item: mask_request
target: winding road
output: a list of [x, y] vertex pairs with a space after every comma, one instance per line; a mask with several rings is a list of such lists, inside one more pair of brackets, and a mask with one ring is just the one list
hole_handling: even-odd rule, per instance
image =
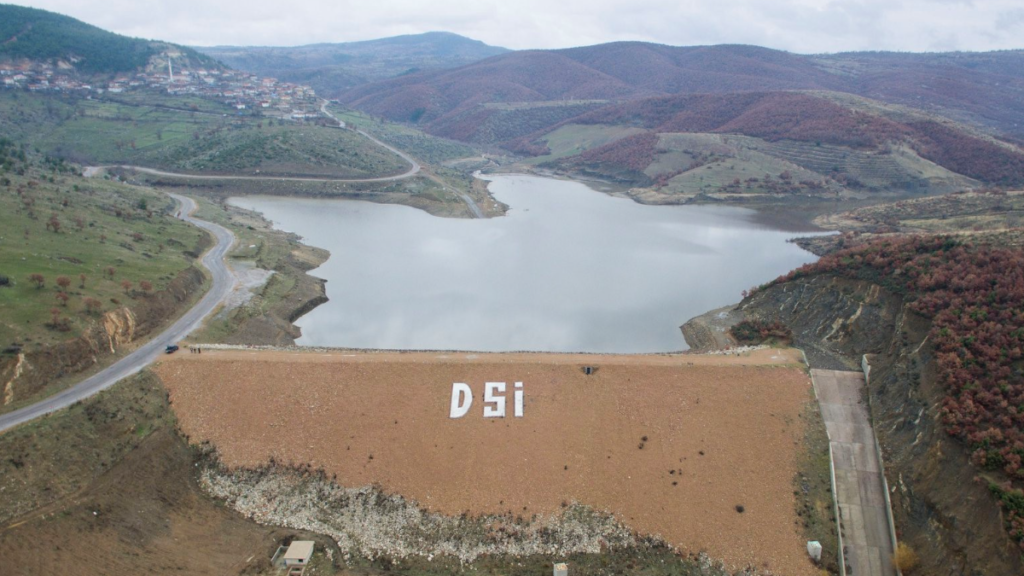
[[[237, 281], [226, 265], [225, 256], [235, 242], [235, 236], [224, 227], [193, 217], [196, 205], [192, 199], [177, 194], [167, 193], [181, 204], [181, 219], [211, 232], [217, 240], [216, 245], [203, 256], [202, 262], [212, 276], [212, 286], [199, 302], [167, 329], [109, 367], [67, 389], [37, 403], [0, 416], [0, 433], [39, 417], [67, 407], [113, 385], [120, 380], [140, 371], [164, 353], [165, 346], [183, 339], [199, 325], [233, 290]], [[421, 165], [409, 155], [384, 143], [361, 130], [354, 130], [378, 145], [396, 154], [410, 164], [410, 170], [398, 175], [382, 177], [354, 179], [306, 177], [288, 177], [225, 175], [200, 175], [169, 172], [140, 166], [122, 165], [87, 167], [84, 172], [85, 177], [95, 176], [101, 169], [120, 168], [160, 176], [208, 180], [261, 180], [323, 182], [374, 182], [393, 181], [409, 178], [421, 172]], [[477, 219], [484, 215], [471, 197], [455, 189]], [[342, 124], [327, 108], [326, 100], [321, 107], [323, 113]]]
[[120, 380], [138, 372], [163, 354], [165, 346], [181, 340], [196, 328], [233, 290], [236, 280], [225, 263], [225, 256], [235, 242], [235, 237], [227, 228], [191, 216], [197, 205], [192, 199], [175, 194], [169, 194], [181, 204], [181, 219], [211, 232], [216, 240], [216, 245], [203, 256], [202, 262], [212, 276], [212, 285], [202, 299], [168, 328], [123, 358], [94, 375], [63, 391], [32, 405], [0, 416], [0, 433], [36, 418], [67, 407], [113, 385]]
[[[346, 129], [354, 131], [378, 145], [399, 156], [410, 165], [409, 169], [401, 174], [390, 176], [367, 178], [319, 177], [244, 175], [212, 175], [180, 173], [133, 165], [107, 165], [85, 167], [84, 176], [92, 176], [105, 169], [118, 169], [131, 170], [149, 175], [187, 179], [224, 181], [226, 180], [262, 181], [368, 183], [396, 181], [412, 177], [420, 173], [422, 169], [421, 164], [406, 153], [383, 142], [362, 130], [345, 127], [345, 123], [327, 110], [327, 101], [323, 101], [320, 109], [322, 113], [339, 123], [339, 129]], [[466, 193], [449, 187], [441, 180], [428, 172], [428, 177], [440, 184], [444, 189], [457, 195], [466, 205], [475, 218], [485, 218], [483, 213], [473, 199]]]

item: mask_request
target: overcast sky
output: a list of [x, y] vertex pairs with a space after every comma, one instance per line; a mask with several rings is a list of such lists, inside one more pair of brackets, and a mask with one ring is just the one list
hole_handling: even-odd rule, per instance
[[297, 2], [274, 0], [18, 0], [14, 3], [56, 11], [118, 33], [191, 45], [297, 45], [320, 42], [343, 42], [438, 30], [459, 33], [491, 44], [515, 49], [571, 47], [620, 40], [641, 40], [676, 45], [735, 43], [754, 44], [804, 53], [864, 50], [943, 51], [1024, 48], [1024, 0], [357, 0], [305, 0]]

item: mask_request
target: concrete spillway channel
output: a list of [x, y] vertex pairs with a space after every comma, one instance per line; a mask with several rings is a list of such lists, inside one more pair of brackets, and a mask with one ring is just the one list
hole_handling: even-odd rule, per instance
[[882, 465], [873, 429], [870, 423], [868, 408], [864, 400], [865, 378], [861, 372], [838, 371], [814, 369], [810, 372], [830, 441], [835, 486], [834, 493], [840, 520], [840, 545], [843, 550], [844, 574], [860, 576], [895, 576], [897, 572], [893, 564], [894, 542], [890, 511]]

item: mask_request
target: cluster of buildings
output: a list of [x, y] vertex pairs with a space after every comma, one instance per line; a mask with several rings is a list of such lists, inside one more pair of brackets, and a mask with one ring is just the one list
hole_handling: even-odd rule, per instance
[[319, 116], [319, 101], [312, 87], [288, 83], [239, 71], [201, 68], [175, 70], [172, 62], [169, 58], [163, 66], [150, 66], [146, 70], [131, 74], [120, 74], [108, 79], [83, 79], [71, 66], [40, 61], [0, 62], [0, 84], [3, 88], [45, 92], [78, 93], [89, 96], [107, 94], [111, 95], [138, 90], [157, 90], [174, 95], [188, 95], [220, 101], [242, 112], [262, 113], [296, 119], [311, 119]]

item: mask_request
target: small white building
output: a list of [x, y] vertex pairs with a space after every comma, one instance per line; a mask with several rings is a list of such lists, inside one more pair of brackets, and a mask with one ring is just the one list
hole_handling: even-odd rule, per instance
[[289, 546], [284, 555], [283, 559], [286, 567], [299, 566], [304, 566], [308, 564], [313, 553], [314, 545], [314, 541], [293, 541]]
[[568, 576], [568, 567], [566, 563], [558, 563], [554, 565], [553, 576]]

